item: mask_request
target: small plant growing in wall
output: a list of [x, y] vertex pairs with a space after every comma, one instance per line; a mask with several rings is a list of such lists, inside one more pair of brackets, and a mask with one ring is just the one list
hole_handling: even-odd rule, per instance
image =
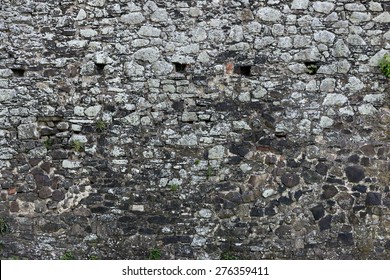
[[71, 146], [74, 151], [79, 152], [83, 150], [84, 146], [84, 145], [81, 141], [77, 140], [73, 140], [71, 143]]
[[8, 224], [6, 222], [1, 216], [0, 218], [0, 236], [1, 236], [9, 232], [10, 229]]
[[198, 159], [197, 158], [194, 162], [195, 165], [199, 165], [200, 164], [200, 160]]
[[178, 191], [179, 187], [179, 185], [177, 184], [171, 184], [170, 186], [170, 190], [176, 192], [174, 191]]
[[101, 133], [101, 132], [105, 131], [107, 127], [107, 123], [104, 121], [100, 119], [101, 120], [97, 120], [95, 124], [96, 130], [96, 131]]
[[211, 166], [208, 166], [208, 168], [206, 172], [206, 178], [208, 179], [213, 175], [213, 171]]
[[52, 147], [53, 143], [54, 142], [50, 139], [46, 139], [43, 143], [47, 150], [48, 149], [51, 147]]
[[227, 252], [223, 252], [220, 257], [221, 260], [237, 260], [238, 258], [229, 251], [225, 251]]
[[66, 252], [65, 252], [63, 256], [62, 255], [60, 259], [63, 260], [75, 260], [75, 258], [72, 252], [68, 251]]
[[162, 255], [160, 250], [155, 248], [153, 249], [149, 252], [149, 254], [148, 259], [153, 260], [160, 260]]
[[390, 78], [390, 55], [386, 54], [385, 54], [383, 58], [379, 61], [379, 67], [382, 73], [388, 78]]

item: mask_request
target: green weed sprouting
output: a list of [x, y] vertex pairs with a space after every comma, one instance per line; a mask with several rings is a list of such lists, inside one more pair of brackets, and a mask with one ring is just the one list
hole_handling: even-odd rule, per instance
[[148, 259], [153, 260], [160, 260], [162, 255], [161, 251], [159, 249], [153, 248], [155, 249], [152, 249], [149, 253]]
[[74, 151], [79, 152], [83, 150], [84, 146], [84, 145], [81, 141], [77, 140], [73, 140], [71, 143], [71, 147], [72, 147]]
[[107, 127], [107, 123], [104, 121], [100, 119], [101, 120], [97, 120], [95, 124], [96, 130], [96, 131], [101, 132], [105, 131]]
[[383, 58], [379, 61], [379, 67], [382, 73], [388, 78], [390, 78], [390, 56], [387, 54], [385, 54]]

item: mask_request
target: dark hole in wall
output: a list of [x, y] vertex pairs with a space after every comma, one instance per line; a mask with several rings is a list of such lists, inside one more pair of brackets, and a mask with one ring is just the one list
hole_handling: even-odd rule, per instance
[[11, 68], [12, 71], [14, 76], [17, 77], [23, 77], [25, 74], [25, 69], [19, 68]]
[[175, 71], [178, 73], [184, 73], [186, 70], [188, 65], [187, 64], [177, 63], [176, 62], [174, 63], [173, 64], [175, 68]]
[[106, 65], [106, 64], [95, 63], [97, 72], [98, 74], [102, 74], [104, 73], [104, 69]]
[[319, 68], [319, 63], [317, 62], [304, 62], [304, 63], [306, 67], [306, 72], [310, 75], [315, 75], [317, 72]]
[[234, 69], [234, 73], [239, 74], [245, 76], [250, 76], [251, 74], [251, 67], [253, 67], [248, 65], [244, 65], [242, 66], [235, 66]]

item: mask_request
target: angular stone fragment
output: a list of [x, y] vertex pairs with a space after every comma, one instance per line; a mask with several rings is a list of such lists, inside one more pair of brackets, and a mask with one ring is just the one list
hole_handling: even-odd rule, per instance
[[303, 10], [307, 9], [309, 2], [309, 0], [293, 0], [291, 7], [291, 9], [296, 10]]
[[324, 216], [325, 212], [323, 205], [318, 205], [316, 206], [311, 208], [310, 210], [312, 213], [315, 220], [318, 220]]
[[64, 160], [62, 163], [62, 167], [68, 169], [76, 169], [80, 167], [81, 167], [81, 163], [80, 161]]
[[162, 8], [158, 8], [151, 16], [151, 20], [155, 22], [167, 22], [168, 20], [168, 14], [166, 10]]
[[357, 24], [371, 20], [371, 15], [370, 13], [358, 12], [353, 12], [350, 17], [350, 21], [355, 24]]
[[157, 28], [151, 26], [147, 26], [145, 25], [141, 27], [137, 33], [138, 35], [146, 37], [159, 37], [161, 33], [161, 30]]
[[0, 102], [8, 101], [9, 100], [13, 99], [16, 95], [16, 91], [12, 89], [0, 89]]
[[324, 217], [320, 220], [319, 220], [318, 224], [320, 229], [320, 231], [326, 230], [331, 228], [331, 225], [332, 217], [333, 216], [329, 215]]
[[337, 202], [340, 207], [345, 210], [349, 210], [352, 208], [354, 201], [354, 200], [353, 196], [348, 193], [344, 192], [343, 192], [339, 194], [336, 199]]
[[349, 99], [345, 96], [341, 94], [328, 94], [325, 98], [323, 102], [323, 105], [328, 106], [340, 106], [345, 104], [348, 100]]
[[319, 31], [314, 34], [314, 40], [318, 42], [329, 44], [332, 44], [335, 38], [336, 37], [334, 33], [325, 30], [323, 31]]
[[22, 124], [18, 126], [18, 138], [22, 140], [31, 139], [37, 139], [39, 138], [39, 134], [37, 128], [37, 124], [33, 123], [31, 124]]
[[194, 134], [188, 134], [190, 135], [185, 135], [180, 138], [177, 144], [183, 146], [194, 146], [198, 145], [198, 140], [196, 135]]
[[50, 197], [52, 196], [52, 192], [50, 188], [48, 187], [44, 187], [40, 189], [38, 193], [39, 198], [45, 199]]
[[313, 3], [313, 9], [317, 12], [321, 13], [328, 14], [332, 11], [333, 11], [335, 5], [334, 4], [330, 2], [325, 2], [317, 1]]
[[333, 55], [336, 57], [349, 57], [351, 52], [350, 51], [348, 47], [341, 38], [339, 41], [338, 39], [334, 45], [333, 51]]
[[208, 151], [208, 158], [211, 159], [222, 159], [224, 156], [225, 152], [225, 148], [221, 145], [218, 145], [212, 148]]
[[265, 8], [260, 8], [257, 13], [257, 17], [261, 20], [266, 21], [276, 22], [279, 21], [282, 15], [282, 14], [280, 11], [273, 8], [267, 7], [263, 7]]
[[363, 168], [359, 166], [349, 166], [345, 168], [346, 175], [349, 181], [352, 182], [356, 183], [360, 181], [365, 177], [365, 173]]
[[149, 62], [150, 63], [157, 61], [160, 55], [160, 53], [158, 49], [154, 47], [147, 47], [149, 48], [145, 48], [141, 49], [134, 53], [134, 58], [138, 60], [145, 61]]
[[95, 105], [97, 106], [92, 106], [87, 108], [84, 112], [86, 116], [91, 117], [95, 117], [100, 113], [102, 106], [100, 105]]
[[144, 20], [145, 22], [145, 17], [139, 12], [133, 12], [135, 13], [131, 13], [124, 15], [121, 16], [120, 21], [124, 23], [125, 24], [132, 25], [136, 25], [142, 23]]
[[351, 232], [350, 234], [349, 232], [347, 233], [339, 233], [338, 236], [338, 242], [345, 246], [353, 246], [354, 244], [353, 236]]
[[96, 7], [103, 7], [106, 1], [107, 0], [88, 0], [87, 3], [89, 5]]
[[321, 194], [321, 198], [324, 199], [328, 199], [333, 197], [338, 193], [338, 189], [332, 185], [325, 185], [321, 188], [323, 189], [323, 193]]
[[378, 192], [368, 192], [366, 197], [366, 201], [365, 202], [367, 206], [370, 206], [381, 205], [382, 194]]
[[390, 21], [390, 13], [386, 11], [387, 12], [382, 13], [376, 17], [372, 19], [374, 20], [373, 21], [381, 23], [389, 23]]
[[282, 174], [281, 180], [284, 185], [289, 188], [291, 188], [299, 184], [300, 180], [299, 176], [297, 174], [291, 173], [287, 173], [283, 175]]

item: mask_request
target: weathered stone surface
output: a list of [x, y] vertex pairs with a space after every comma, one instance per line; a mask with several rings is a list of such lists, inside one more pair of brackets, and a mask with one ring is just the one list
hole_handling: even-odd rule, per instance
[[356, 183], [360, 181], [365, 177], [365, 173], [363, 168], [359, 166], [349, 166], [345, 168], [345, 172], [347, 177], [350, 182], [352, 182]]
[[389, 5], [384, 1], [323, 0], [213, 1], [111, 1], [100, 0], [66, 1], [8, 1], [1, 1], [0, 16], [0, 215], [12, 229], [1, 236], [4, 244], [0, 254], [3, 259], [60, 259], [65, 252], [72, 252], [76, 258], [123, 259], [144, 259], [160, 252], [163, 259], [219, 259], [229, 252], [239, 259], [344, 259], [349, 258], [390, 259], [386, 216], [390, 205], [389, 185], [388, 130], [390, 115], [388, 104], [388, 81], [377, 65], [389, 51]]
[[280, 11], [273, 8], [266, 7], [264, 8], [258, 9], [257, 16], [260, 20], [267, 21], [276, 22], [280, 19], [282, 15]]
[[368, 192], [366, 198], [366, 205], [371, 206], [377, 205], [381, 205], [381, 193], [375, 192]]
[[323, 209], [323, 205], [318, 205], [316, 206], [311, 208], [310, 210], [312, 213], [315, 220], [319, 220], [320, 219], [324, 216], [325, 212], [324, 207]]
[[39, 134], [37, 129], [37, 125], [33, 123], [31, 124], [22, 124], [18, 126], [18, 138], [22, 140], [29, 139], [37, 139], [39, 138]]
[[291, 188], [299, 184], [300, 180], [299, 176], [297, 174], [289, 173], [285, 173], [287, 174], [282, 175], [281, 180], [284, 185], [289, 188]]

